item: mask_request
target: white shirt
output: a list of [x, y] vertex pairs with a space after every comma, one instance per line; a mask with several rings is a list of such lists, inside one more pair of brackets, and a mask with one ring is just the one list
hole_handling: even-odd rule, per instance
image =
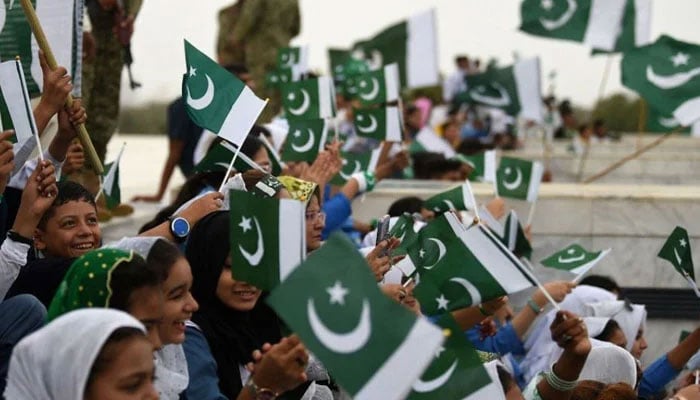
[[26, 244], [14, 241], [8, 238], [7, 237], [0, 248], [0, 303], [2, 301], [19, 274], [20, 270], [27, 262], [27, 256], [30, 246]]
[[467, 90], [467, 85], [465, 79], [465, 73], [461, 70], [457, 70], [451, 75], [443, 81], [443, 100], [446, 102], [451, 102], [454, 97], [459, 93]]

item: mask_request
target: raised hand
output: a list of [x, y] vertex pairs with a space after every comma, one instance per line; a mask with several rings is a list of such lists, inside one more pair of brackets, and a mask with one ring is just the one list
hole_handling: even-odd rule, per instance
[[11, 130], [0, 133], [0, 196], [4, 191], [14, 168], [14, 158], [13, 145], [9, 140], [12, 135], [14, 135], [14, 131]]
[[307, 378], [305, 370], [308, 363], [309, 355], [305, 347], [296, 335], [292, 335], [284, 338], [278, 343], [270, 347], [264, 354], [261, 354], [260, 360], [255, 366], [252, 378], [257, 386], [261, 388], [267, 388], [279, 394], [294, 388], [306, 380]]

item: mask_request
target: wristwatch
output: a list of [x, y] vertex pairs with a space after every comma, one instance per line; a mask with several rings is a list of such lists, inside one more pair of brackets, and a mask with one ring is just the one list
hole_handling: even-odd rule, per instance
[[169, 227], [170, 231], [176, 243], [180, 243], [184, 242], [190, 232], [190, 225], [188, 221], [184, 218], [176, 216], [172, 216], [168, 218], [170, 223]]
[[247, 381], [245, 386], [247, 389], [251, 397], [256, 400], [275, 400], [279, 395], [270, 389], [265, 388], [261, 388], [256, 385], [252, 377]]

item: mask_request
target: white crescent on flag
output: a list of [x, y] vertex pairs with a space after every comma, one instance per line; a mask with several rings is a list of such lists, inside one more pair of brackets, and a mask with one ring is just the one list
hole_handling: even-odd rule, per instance
[[[370, 124], [367, 126], [362, 126], [358, 124], [356, 124], [357, 129], [361, 132], [368, 134], [373, 132], [377, 130], [378, 123], [377, 122], [376, 118], [372, 115], [368, 115], [368, 116], [370, 120]], [[358, 121], [365, 118], [361, 115], [359, 116], [358, 117]]]
[[423, 268], [427, 270], [431, 270], [446, 254], [447, 250], [446, 247], [442, 241], [438, 239], [434, 238], [429, 238], [428, 241], [433, 241], [438, 247], [438, 249], [439, 253], [438, 258], [432, 265], [424, 266]]
[[507, 90], [499, 83], [496, 82], [491, 85], [496, 88], [499, 93], [499, 97], [495, 97], [486, 95], [482, 93], [486, 89], [482, 86], [479, 86], [470, 92], [471, 97], [477, 101], [495, 107], [503, 107], [508, 106], [511, 102], [510, 96], [508, 94]]
[[450, 281], [454, 282], [462, 286], [468, 293], [472, 301], [472, 305], [477, 305], [481, 303], [481, 297], [480, 293], [476, 287], [470, 282], [466, 279], [459, 277], [455, 277], [450, 279]]
[[[508, 190], [514, 190], [521, 186], [523, 177], [520, 168], [515, 167], [516, 175], [516, 179], [513, 181], [508, 182], [510, 181], [503, 180], [503, 186]], [[511, 168], [506, 168], [505, 172], [508, 176], [512, 170]]]
[[[379, 83], [377, 79], [373, 77], [371, 80], [372, 88], [368, 93], [361, 93], [359, 94], [362, 99], [366, 101], [370, 101], [376, 98], [379, 92]], [[360, 83], [360, 87], [364, 89], [368, 83], [366, 82], [368, 81], [364, 80]]]
[[311, 329], [316, 337], [325, 347], [334, 352], [345, 354], [352, 353], [364, 347], [371, 335], [370, 305], [367, 299], [364, 299], [360, 319], [355, 328], [349, 332], [341, 334], [331, 330], [322, 322], [317, 314], [313, 299], [309, 298], [307, 304], [307, 313]]
[[562, 27], [568, 23], [574, 15], [577, 9], [577, 4], [576, 0], [567, 0], [567, 9], [558, 19], [552, 20], [540, 17], [539, 21], [545, 29], [550, 30], [558, 29]]
[[700, 75], [700, 67], [698, 67], [688, 71], [666, 76], [656, 74], [653, 69], [649, 64], [646, 69], [646, 74], [647, 80], [656, 86], [661, 89], [671, 89], [679, 87], [687, 83], [692, 79], [699, 75]]
[[192, 108], [196, 110], [201, 110], [208, 107], [214, 99], [215, 91], [214, 83], [209, 76], [205, 74], [207, 81], [207, 89], [203, 96], [199, 98], [193, 98], [190, 91], [189, 86], [186, 87], [187, 91], [187, 98], [186, 103]]
[[[308, 128], [308, 138], [304, 145], [298, 146], [293, 142], [291, 146], [294, 151], [298, 153], [305, 153], [311, 150], [315, 143], [315, 136], [313, 130], [310, 128]], [[298, 130], [292, 135], [296, 138], [302, 135], [302, 130]]]
[[412, 386], [413, 390], [420, 393], [424, 393], [431, 392], [441, 387], [448, 382], [455, 370], [457, 366], [457, 359], [452, 364], [444, 373], [437, 377], [431, 380], [427, 381], [423, 381], [422, 379], [418, 379]]
[[[290, 107], [289, 112], [297, 116], [301, 115], [307, 112], [310, 106], [310, 95], [305, 89], [301, 89], [302, 99], [303, 97], [302, 103], [298, 108]], [[292, 101], [297, 97], [293, 92], [288, 95], [288, 100]]]
[[343, 179], [344, 178], [345, 180], [349, 180], [353, 174], [361, 172], [362, 165], [361, 164], [359, 161], [360, 160], [355, 160], [355, 166], [354, 170], [350, 174], [346, 174], [341, 170], [339, 173]]
[[255, 223], [257, 235], [257, 246], [255, 252], [252, 254], [246, 251], [242, 246], [238, 245], [239, 249], [241, 253], [248, 263], [252, 266], [257, 266], [261, 261], [264, 254], [264, 245], [262, 233], [258, 220], [255, 216], [253, 219]]

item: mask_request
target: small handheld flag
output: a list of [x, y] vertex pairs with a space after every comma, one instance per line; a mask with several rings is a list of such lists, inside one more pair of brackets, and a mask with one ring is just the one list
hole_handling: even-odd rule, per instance
[[559, 251], [540, 261], [541, 264], [546, 267], [567, 271], [578, 275], [576, 280], [580, 280], [581, 277], [591, 269], [612, 250], [608, 249], [596, 252], [589, 252], [581, 246], [577, 244], [573, 244]]
[[677, 226], [670, 235], [659, 252], [658, 257], [669, 261], [674, 267], [687, 281], [698, 297], [700, 297], [700, 291], [695, 280], [694, 268], [691, 251], [689, 237], [686, 229], [679, 226]]

